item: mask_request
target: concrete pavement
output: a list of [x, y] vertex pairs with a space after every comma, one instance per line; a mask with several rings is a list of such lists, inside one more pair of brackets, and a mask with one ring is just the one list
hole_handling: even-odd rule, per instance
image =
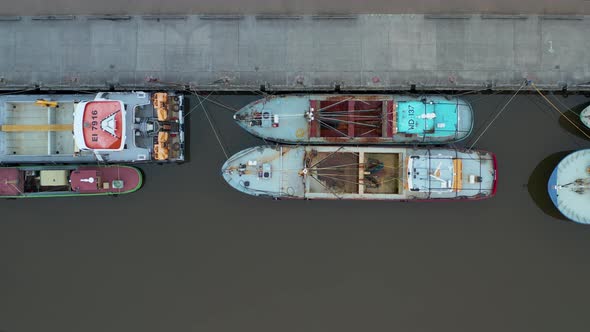
[[532, 15], [411, 15], [276, 16], [270, 15], [246, 16], [221, 15], [167, 16], [67, 16], [5, 17], [0, 23], [0, 89], [7, 90], [38, 86], [43, 89], [143, 89], [156, 88], [168, 83], [176, 83], [202, 90], [258, 90], [263, 86], [268, 90], [292, 91], [297, 90], [408, 90], [412, 88], [429, 90], [516, 89], [526, 78], [546, 90], [590, 91], [590, 57], [587, 52], [590, 36], [590, 16]]
[[0, 0], [0, 15], [48, 15], [71, 14], [221, 14], [307, 14], [330, 13], [362, 14], [371, 13], [396, 14], [456, 13], [463, 14], [477, 13], [498, 14], [564, 14], [577, 15], [590, 14], [590, 2], [586, 0], [521, 0], [517, 1], [507, 0], [381, 0], [341, 0], [337, 1], [329, 0], [301, 0], [297, 1], [275, 0], [218, 0], [214, 1], [170, 0], [166, 1], [156, 0], [118, 1], [108, 0], [99, 1], [89, 0], [22, 0], [18, 1]]

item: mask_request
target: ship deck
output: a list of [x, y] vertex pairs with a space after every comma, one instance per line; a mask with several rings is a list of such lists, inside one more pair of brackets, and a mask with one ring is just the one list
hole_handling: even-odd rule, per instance
[[260, 146], [244, 150], [230, 157], [222, 167], [222, 174], [225, 180], [237, 190], [256, 196], [291, 197], [310, 199], [403, 200], [459, 199], [479, 199], [493, 196], [496, 178], [495, 173], [495, 163], [493, 155], [482, 151], [465, 151], [453, 149], [415, 149], [387, 147], [303, 146], [295, 147], [278, 145], [273, 147], [269, 146]]
[[0, 154], [25, 155], [64, 154], [73, 154], [75, 150], [74, 140], [72, 136], [73, 113], [75, 104], [71, 102], [60, 103], [59, 107], [48, 107], [36, 105], [34, 100], [26, 102], [7, 102], [2, 113], [2, 124], [0, 128]]
[[275, 91], [392, 90], [453, 90], [492, 89], [515, 90], [528, 79], [544, 90], [590, 91], [590, 55], [588, 51], [590, 22], [589, 16], [539, 15], [413, 15], [311, 15], [295, 16], [241, 15], [109, 16], [7, 16], [0, 19], [0, 89], [9, 90], [39, 87], [43, 89], [156, 89], [171, 83], [189, 85], [198, 90], [221, 91], [248, 91], [264, 89]]
[[[7, 163], [88, 163], [96, 162], [96, 157], [92, 151], [80, 150], [76, 147], [73, 135], [74, 109], [77, 102], [95, 99], [95, 94], [64, 94], [30, 95], [8, 95], [0, 96], [0, 162]], [[137, 118], [148, 118], [155, 117], [155, 110], [150, 100], [150, 94], [110, 92], [102, 94], [102, 98], [122, 101], [126, 106], [125, 121], [126, 144], [123, 150], [104, 153], [105, 159], [111, 162], [122, 161], [126, 162], [139, 161], [147, 161], [151, 159], [151, 152], [155, 139], [151, 136], [135, 135], [136, 127], [140, 125], [135, 123]], [[181, 148], [177, 150], [170, 149], [168, 157], [179, 160], [185, 159], [181, 144], [183, 140], [183, 132], [176, 133], [176, 129], [170, 134], [170, 145], [177, 143]], [[171, 112], [172, 116], [180, 118], [179, 130], [183, 130], [183, 113]], [[43, 100], [53, 104], [36, 104], [36, 100]]]
[[93, 195], [120, 194], [134, 192], [142, 186], [142, 175], [136, 168], [118, 165], [90, 167], [79, 167], [75, 165], [67, 166], [56, 166], [18, 167], [6, 167], [0, 168], [0, 197], [47, 197]]
[[495, 167], [493, 156], [482, 152], [470, 152], [451, 149], [419, 149], [364, 147], [339, 148], [329, 147], [308, 147], [309, 170], [306, 180], [306, 198], [400, 199], [428, 200], [433, 199], [453, 199], [458, 198], [475, 199], [492, 196], [495, 179]]
[[369, 94], [290, 94], [288, 95], [275, 95], [255, 101], [245, 106], [235, 114], [234, 118], [241, 127], [255, 135], [265, 139], [282, 143], [336, 144], [413, 144], [420, 143], [431, 144], [435, 143], [442, 144], [460, 140], [464, 138], [471, 132], [473, 124], [473, 112], [468, 102], [458, 98], [447, 98], [436, 95], [424, 95], [419, 98], [409, 96], [386, 94], [373, 95]]
[[[567, 156], [560, 162], [551, 175], [548, 185], [549, 194], [553, 202], [561, 213], [569, 219], [581, 223], [590, 224], [590, 194], [588, 191], [590, 178], [589, 170], [590, 160], [590, 149], [585, 149], [573, 153]], [[581, 183], [576, 182], [581, 181]]]

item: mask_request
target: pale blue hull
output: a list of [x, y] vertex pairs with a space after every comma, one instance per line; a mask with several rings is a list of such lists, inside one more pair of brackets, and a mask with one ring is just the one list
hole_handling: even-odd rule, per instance
[[386, 200], [397, 201], [428, 200], [472, 200], [492, 197], [496, 190], [496, 160], [494, 154], [484, 151], [471, 150], [392, 147], [330, 146], [296, 146], [279, 145], [254, 147], [242, 151], [229, 158], [222, 167], [222, 176], [233, 188], [249, 195], [276, 198], [321, 199]]
[[553, 203], [560, 212], [567, 218], [575, 222], [586, 224], [590, 224], [590, 149], [585, 149], [570, 154], [563, 159], [552, 172], [548, 182], [548, 193]]
[[287, 95], [267, 97], [248, 104], [235, 114], [234, 118], [240, 126], [252, 134], [266, 140], [290, 144], [369, 144], [373, 145], [418, 144], [446, 144], [456, 142], [466, 138], [471, 133], [473, 126], [473, 110], [467, 101], [455, 97], [433, 96], [414, 97], [401, 95]]

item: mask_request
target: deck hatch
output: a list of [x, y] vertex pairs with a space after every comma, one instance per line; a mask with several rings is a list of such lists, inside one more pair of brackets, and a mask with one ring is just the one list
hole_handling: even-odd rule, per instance
[[312, 100], [310, 104], [314, 114], [314, 118], [310, 127], [310, 137], [343, 138], [348, 138], [363, 137], [367, 138], [376, 137], [380, 137], [385, 133], [389, 132], [384, 120], [388, 118], [386, 102], [381, 100], [365, 100], [349, 97], [345, 98], [320, 100]]

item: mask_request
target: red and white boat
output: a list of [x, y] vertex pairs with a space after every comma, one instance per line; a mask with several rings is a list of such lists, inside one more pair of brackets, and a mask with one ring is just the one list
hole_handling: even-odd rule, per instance
[[137, 168], [119, 165], [93, 166], [64, 165], [66, 166], [25, 166], [0, 168], [0, 198], [25, 198], [48, 197], [91, 196], [127, 194], [140, 189], [143, 181], [142, 174]]
[[97, 160], [106, 163], [167, 162], [181, 162], [185, 160], [184, 147], [184, 95], [174, 92], [102, 92], [95, 94], [9, 95], [0, 96], [0, 164], [36, 164], [67, 163], [76, 164], [93, 163]]

